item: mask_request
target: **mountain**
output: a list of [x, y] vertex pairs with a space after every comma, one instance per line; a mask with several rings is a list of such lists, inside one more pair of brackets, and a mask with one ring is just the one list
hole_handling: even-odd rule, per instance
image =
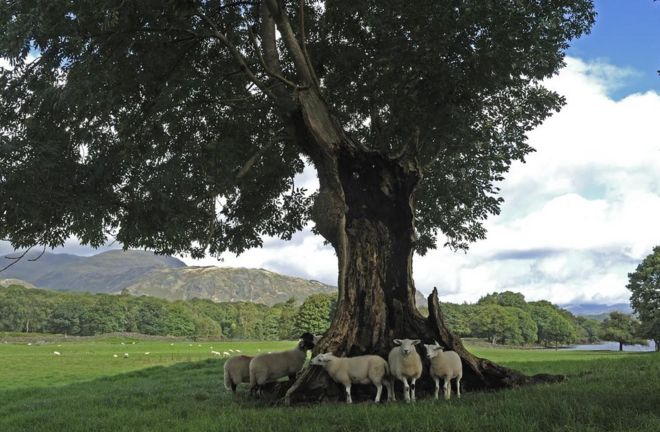
[[580, 316], [589, 316], [609, 314], [611, 312], [615, 311], [627, 314], [632, 314], [633, 311], [630, 305], [626, 303], [620, 303], [608, 305], [607, 304], [587, 303], [583, 303], [579, 304], [574, 304], [562, 305], [561, 307], [568, 310], [575, 315]]
[[155, 269], [185, 267], [185, 263], [173, 257], [156, 255], [151, 252], [130, 250], [129, 251], [114, 250], [87, 257], [83, 257], [74, 255], [46, 253], [35, 261], [29, 260], [38, 257], [38, 253], [30, 254], [16, 264], [1, 273], [3, 277], [21, 279], [39, 287], [48, 288], [63, 291], [81, 291], [110, 293], [119, 292], [124, 288], [131, 285]]
[[123, 291], [133, 295], [148, 295], [173, 300], [186, 300], [194, 298], [208, 299], [218, 302], [248, 301], [270, 305], [286, 301], [292, 297], [300, 304], [309, 295], [320, 293], [336, 293], [338, 288], [315, 281], [286, 276], [263, 269], [255, 269], [220, 267], [185, 267], [156, 269]]
[[[151, 252], [130, 250], [126, 251], [114, 250], [87, 257], [72, 255], [46, 253], [35, 261], [28, 261], [37, 257], [38, 253], [31, 254], [2, 273], [2, 277], [19, 279], [38, 287], [66, 291], [79, 291], [99, 293], [114, 293], [125, 292], [137, 296], [146, 295], [173, 300], [183, 300], [197, 298], [221, 302], [249, 301], [270, 305], [286, 301], [292, 297], [300, 304], [310, 295], [320, 293], [336, 293], [338, 288], [317, 281], [287, 276], [262, 269], [255, 269], [220, 267], [189, 267], [176, 258], [156, 255]], [[416, 298], [418, 305], [425, 306], [427, 301], [418, 290]]]

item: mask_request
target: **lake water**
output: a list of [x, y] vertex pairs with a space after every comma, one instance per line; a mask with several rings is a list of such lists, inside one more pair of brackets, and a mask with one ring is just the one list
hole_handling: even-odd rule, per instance
[[[619, 351], [619, 342], [604, 342], [598, 344], [576, 345], [565, 348], [571, 350], [582, 350], [589, 351], [594, 350], [598, 350]], [[623, 351], [636, 352], [655, 351], [655, 344], [653, 341], [649, 341], [649, 346], [639, 345], [623, 345]]]

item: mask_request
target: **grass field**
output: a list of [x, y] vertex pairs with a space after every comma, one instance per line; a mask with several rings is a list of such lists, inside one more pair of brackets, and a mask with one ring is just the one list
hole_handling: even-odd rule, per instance
[[352, 405], [331, 404], [290, 408], [264, 405], [249, 398], [244, 388], [235, 399], [222, 386], [222, 360], [212, 355], [211, 350], [222, 352], [232, 349], [248, 354], [287, 349], [293, 342], [181, 342], [148, 341], [122, 338], [102, 338], [94, 340], [27, 345], [27, 342], [0, 344], [0, 431], [224, 431], [351, 431], [535, 431], [660, 431], [660, 356], [656, 353], [634, 353], [496, 349], [472, 347], [476, 354], [528, 373], [550, 372], [568, 374], [568, 381], [560, 384], [534, 386], [492, 393], [464, 393], [462, 400], [440, 401], [422, 400], [413, 405], [400, 403], [378, 406], [366, 403]]

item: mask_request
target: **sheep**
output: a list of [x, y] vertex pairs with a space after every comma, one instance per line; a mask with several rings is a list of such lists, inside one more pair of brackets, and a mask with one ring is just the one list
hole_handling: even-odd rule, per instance
[[391, 382], [388, 378], [389, 374], [389, 367], [387, 362], [379, 356], [375, 355], [365, 355], [353, 357], [342, 358], [334, 356], [331, 352], [318, 355], [311, 360], [311, 365], [315, 365], [322, 366], [328, 373], [333, 380], [344, 385], [346, 390], [346, 403], [352, 403], [351, 392], [351, 383], [366, 384], [371, 383], [375, 385], [377, 390], [375, 399], [375, 403], [379, 403], [381, 396], [383, 383], [387, 389], [388, 401], [391, 401], [393, 396], [393, 387]]
[[235, 395], [237, 385], [241, 383], [250, 383], [250, 374], [249, 369], [250, 363], [253, 357], [241, 355], [242, 356], [235, 356], [227, 359], [224, 365], [224, 384], [226, 389], [232, 391]]
[[130, 357], [129, 356], [129, 354], [128, 353], [124, 353], [123, 357], [126, 358]]
[[[422, 364], [421, 359], [414, 346], [421, 342], [420, 340], [400, 339], [394, 339], [393, 341], [396, 346], [389, 352], [388, 360], [390, 372], [394, 379], [402, 380], [404, 387], [404, 398], [406, 402], [415, 401], [415, 381], [420, 378], [422, 373]], [[410, 378], [410, 385], [407, 383]], [[393, 400], [397, 399], [393, 395]]]
[[304, 333], [296, 347], [287, 351], [256, 355], [249, 364], [250, 388], [251, 393], [260, 393], [262, 386], [266, 383], [287, 376], [291, 380], [295, 379], [295, 376], [302, 368], [306, 359], [307, 351], [314, 347], [313, 339], [313, 335], [309, 333]]
[[224, 353], [223, 351], [223, 356], [228, 356], [226, 357], [230, 356], [230, 353], [226, 351]]
[[57, 351], [54, 351], [53, 354], [57, 356], [61, 356], [61, 353]]
[[435, 399], [438, 400], [439, 388], [439, 382], [440, 378], [444, 379], [443, 391], [445, 400], [449, 400], [451, 392], [451, 378], [456, 380], [457, 397], [460, 399], [461, 395], [460, 390], [460, 383], [462, 376], [462, 362], [460, 357], [455, 351], [443, 351], [443, 349], [436, 340], [435, 345], [425, 345], [428, 357], [430, 361], [430, 374], [435, 382]]
[[148, 355], [150, 354], [150, 352], [146, 352], [143, 354]]
[[211, 350], [211, 353], [214, 355], [221, 356], [222, 354], [220, 352]]
[[113, 354], [113, 358], [118, 358], [118, 355], [117, 354]]

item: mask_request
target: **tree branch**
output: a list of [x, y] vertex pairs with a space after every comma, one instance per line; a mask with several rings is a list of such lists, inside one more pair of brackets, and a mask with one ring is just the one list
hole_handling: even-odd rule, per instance
[[252, 29], [248, 29], [248, 33], [251, 41], [257, 54], [260, 62], [267, 74], [275, 78], [286, 85], [295, 89], [299, 87], [297, 84], [287, 79], [281, 75], [274, 71], [269, 68], [265, 61], [254, 34]]
[[305, 0], [299, 0], [299, 16], [300, 38], [301, 46], [303, 54], [312, 78], [316, 86], [320, 87], [318, 77], [317, 77], [313, 67], [312, 68], [311, 60], [306, 48], [305, 35], [304, 14], [304, 10]]
[[219, 40], [224, 45], [228, 48], [231, 53], [234, 57], [243, 73], [263, 92], [274, 99], [275, 97], [266, 84], [257, 77], [250, 69], [245, 58], [235, 45], [230, 42], [226, 35], [224, 35], [206, 15], [202, 14], [196, 15], [211, 28], [212, 36]]
[[293, 59], [297, 71], [301, 79], [306, 86], [316, 85], [313, 76], [300, 45], [296, 39], [287, 15], [285, 11], [280, 8], [277, 0], [266, 0], [268, 8], [280, 31], [283, 40]]
[[2, 272], [6, 270], [21, 261], [34, 246], [30, 246], [32, 247], [27, 248], [20, 256], [14, 257], [5, 256], [5, 259], [12, 260], [14, 260], [13, 261], [1, 269], [0, 268], [0, 272]]

